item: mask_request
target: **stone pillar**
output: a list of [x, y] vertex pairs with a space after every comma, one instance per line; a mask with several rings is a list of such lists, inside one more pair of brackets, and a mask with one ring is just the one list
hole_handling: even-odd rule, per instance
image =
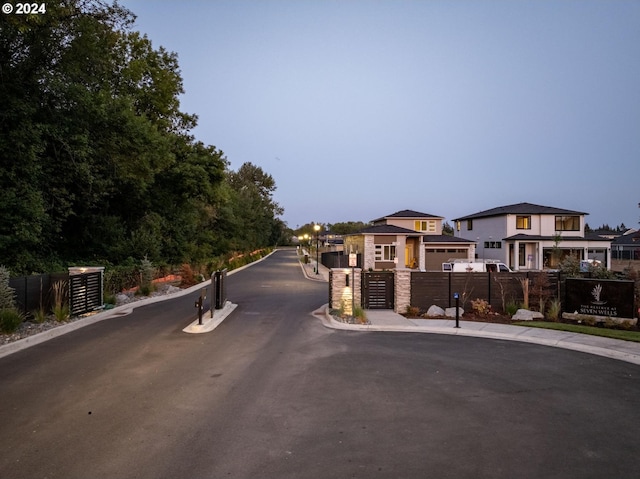
[[[361, 274], [362, 270], [358, 268], [334, 268], [330, 270], [330, 280], [331, 289], [329, 293], [331, 300], [330, 307], [337, 310], [343, 306], [346, 314], [353, 315], [353, 305], [351, 304], [355, 295], [355, 303], [358, 307], [362, 305], [361, 298]], [[347, 276], [349, 276], [349, 284], [347, 287]]]
[[407, 269], [396, 269], [394, 273], [394, 311], [398, 313], [404, 313], [407, 311], [407, 307], [411, 305], [411, 270]]
[[364, 238], [364, 245], [363, 262], [362, 266], [365, 271], [371, 269], [375, 269], [375, 250], [374, 235], [366, 235]]

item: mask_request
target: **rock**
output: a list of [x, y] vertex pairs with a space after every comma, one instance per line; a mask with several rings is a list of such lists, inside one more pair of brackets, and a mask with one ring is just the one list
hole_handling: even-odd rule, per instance
[[524, 309], [518, 309], [516, 313], [513, 315], [512, 320], [519, 320], [523, 321], [538, 320], [544, 319], [544, 315], [540, 312], [532, 311]]
[[[454, 307], [450, 308], [446, 308], [445, 311], [445, 316], [449, 318], [455, 318], [456, 316], [456, 309], [457, 308]], [[464, 313], [464, 309], [462, 308], [458, 308], [459, 312], [459, 316], [462, 317]]]
[[118, 293], [116, 296], [116, 304], [124, 304], [128, 302], [129, 302], [129, 296], [126, 296], [128, 295], [122, 293]]
[[435, 305], [431, 305], [426, 313], [426, 317], [440, 317], [445, 316], [445, 312], [444, 309], [439, 307]]

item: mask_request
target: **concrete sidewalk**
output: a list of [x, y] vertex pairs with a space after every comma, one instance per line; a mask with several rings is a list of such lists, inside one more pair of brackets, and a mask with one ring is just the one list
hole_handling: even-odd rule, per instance
[[349, 324], [337, 321], [329, 313], [328, 305], [325, 305], [312, 314], [322, 319], [324, 325], [330, 328], [344, 330], [369, 331], [403, 332], [443, 334], [525, 342], [568, 349], [624, 361], [640, 365], [640, 343], [562, 331], [522, 326], [464, 321], [459, 322], [459, 328], [455, 328], [455, 320], [441, 319], [409, 319], [390, 310], [367, 310], [366, 314], [370, 324], [365, 325]]

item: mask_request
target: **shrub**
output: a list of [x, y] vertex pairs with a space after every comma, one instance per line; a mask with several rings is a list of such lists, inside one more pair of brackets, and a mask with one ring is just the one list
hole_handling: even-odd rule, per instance
[[0, 310], [0, 331], [4, 333], [11, 333], [17, 330], [20, 325], [24, 320], [24, 316], [15, 308], [5, 308]]
[[52, 289], [54, 302], [53, 309], [53, 313], [57, 321], [62, 322], [68, 320], [70, 315], [69, 307], [68, 303], [65, 298], [66, 294], [66, 285], [64, 281], [59, 281], [53, 284]]
[[365, 324], [367, 323], [367, 320], [365, 312], [363, 308], [359, 306], [355, 306], [353, 309], [353, 317], [357, 319], [360, 323]]
[[15, 304], [14, 302], [15, 298], [15, 290], [9, 286], [10, 275], [10, 271], [4, 266], [0, 266], [0, 309], [9, 309], [14, 308]]
[[33, 311], [32, 314], [35, 322], [38, 323], [42, 323], [46, 321], [47, 317], [46, 312], [42, 306], [38, 309]]
[[561, 311], [561, 301], [558, 299], [553, 299], [550, 303], [547, 312], [547, 318], [555, 322], [559, 320]]
[[515, 314], [519, 308], [519, 304], [514, 301], [510, 301], [506, 303], [505, 313], [511, 316], [515, 315]]
[[181, 266], [181, 285], [186, 286], [192, 286], [197, 284], [195, 274], [191, 266], [187, 262]]
[[473, 312], [481, 316], [485, 316], [489, 314], [491, 310], [491, 305], [489, 305], [487, 301], [479, 298], [471, 301], [471, 304]]
[[141, 289], [145, 288], [149, 291], [144, 296], [149, 296], [149, 292], [153, 291], [153, 281], [155, 274], [155, 269], [151, 261], [145, 256], [141, 262], [140, 269], [140, 276], [141, 280], [140, 285]]
[[406, 310], [406, 315], [410, 317], [415, 317], [419, 316], [420, 310], [418, 307], [407, 305]]

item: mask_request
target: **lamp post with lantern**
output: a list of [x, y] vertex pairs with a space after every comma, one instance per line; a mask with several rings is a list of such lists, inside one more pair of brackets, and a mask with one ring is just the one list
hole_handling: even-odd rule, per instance
[[319, 273], [319, 234], [320, 228], [321, 228], [319, 224], [314, 224], [314, 229], [316, 233], [316, 275], [320, 274]]

